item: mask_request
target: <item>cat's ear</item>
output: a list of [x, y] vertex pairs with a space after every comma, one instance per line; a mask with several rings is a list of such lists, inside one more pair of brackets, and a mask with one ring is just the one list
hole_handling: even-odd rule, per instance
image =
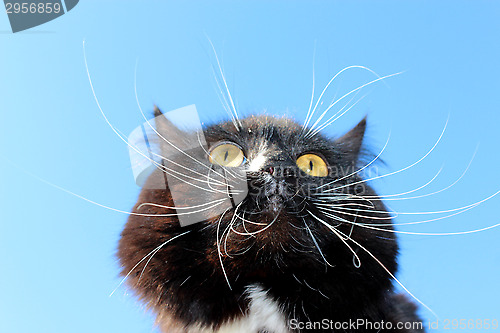
[[175, 125], [172, 121], [167, 118], [159, 108], [155, 104], [154, 109], [154, 115], [155, 129], [156, 139], [159, 144], [161, 151], [164, 156], [169, 152], [172, 151], [172, 147], [176, 147], [180, 148], [186, 145], [182, 144], [187, 137], [187, 133]]
[[164, 115], [157, 105], [154, 105], [154, 113], [156, 130], [161, 134], [168, 130], [170, 128], [175, 127]]
[[156, 130], [162, 137], [166, 138], [167, 136], [172, 137], [181, 137], [184, 132], [181, 130], [168, 119], [159, 108], [155, 104], [154, 109], [154, 117]]
[[348, 132], [341, 137], [334, 141], [340, 145], [345, 152], [352, 156], [356, 158], [359, 154], [362, 146], [366, 128], [366, 117], [364, 117], [357, 125]]
[[163, 113], [156, 104], [155, 106], [154, 104], [154, 116], [157, 117], [163, 115]]

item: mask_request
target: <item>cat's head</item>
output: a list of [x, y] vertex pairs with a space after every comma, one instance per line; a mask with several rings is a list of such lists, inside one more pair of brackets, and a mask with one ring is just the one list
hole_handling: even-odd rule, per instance
[[[391, 233], [383, 232], [384, 228], [391, 228], [390, 217], [374, 191], [363, 180], [358, 172], [363, 166], [360, 161], [366, 124], [365, 118], [346, 134], [338, 138], [330, 138], [320, 133], [312, 134], [300, 124], [286, 117], [250, 116], [235, 123], [231, 121], [206, 126], [201, 133], [188, 133], [177, 128], [168, 120], [157, 116], [156, 126], [161, 142], [162, 161], [146, 183], [127, 225], [122, 235], [119, 253], [126, 274], [130, 272], [131, 283], [147, 298], [152, 298], [156, 290], [182, 287], [189, 271], [204, 275], [203, 284], [218, 280], [238, 286], [265, 279], [298, 278], [305, 269], [310, 274], [328, 274], [336, 279], [331, 288], [338, 288], [353, 295], [357, 291], [366, 297], [366, 290], [377, 292], [390, 286], [390, 278], [382, 269], [358, 244], [364, 247], [390, 271], [396, 271], [396, 241]], [[182, 227], [179, 220], [194, 217], [189, 225]], [[378, 222], [379, 230], [360, 227]], [[193, 147], [187, 150], [181, 149], [183, 145]], [[192, 145], [193, 138], [197, 138], [197, 144]]]

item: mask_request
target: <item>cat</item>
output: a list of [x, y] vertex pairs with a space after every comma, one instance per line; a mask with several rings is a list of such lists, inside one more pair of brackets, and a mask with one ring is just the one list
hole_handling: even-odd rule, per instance
[[[397, 270], [398, 244], [391, 223], [391, 216], [374, 190], [364, 182], [359, 170], [363, 168], [368, 154], [364, 148], [365, 119], [341, 137], [333, 138], [321, 133], [311, 133], [310, 128], [284, 116], [255, 115], [240, 119], [233, 119], [205, 126], [201, 133], [193, 133], [177, 127], [156, 108], [155, 113], [156, 131], [160, 139], [160, 162], [146, 181], [119, 240], [118, 257], [129, 286], [156, 315], [158, 325], [162, 332], [236, 332], [246, 333], [325, 332], [424, 332], [422, 322], [416, 313], [418, 307], [406, 296], [395, 292], [392, 282]], [[198, 148], [185, 153], [177, 148], [194, 135], [200, 138]], [[186, 217], [197, 216], [189, 223], [180, 223]], [[378, 228], [368, 228], [375, 223]]]

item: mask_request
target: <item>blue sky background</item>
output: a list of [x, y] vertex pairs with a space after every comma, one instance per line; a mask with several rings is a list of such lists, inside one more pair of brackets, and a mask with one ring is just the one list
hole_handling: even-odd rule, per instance
[[[130, 210], [139, 191], [132, 177], [127, 148], [105, 123], [92, 96], [84, 65], [82, 42], [85, 38], [88, 62], [97, 95], [112, 124], [127, 134], [143, 122], [134, 97], [134, 68], [138, 59], [137, 86], [142, 109], [151, 110], [154, 102], [166, 111], [195, 103], [204, 121], [222, 119], [225, 115], [217, 96], [211, 66], [215, 62], [207, 36], [212, 40], [223, 63], [229, 86], [242, 114], [266, 110], [274, 114], [288, 114], [303, 121], [311, 96], [313, 55], [316, 44], [316, 96], [334, 74], [348, 65], [364, 65], [382, 75], [406, 71], [366, 90], [367, 97], [327, 130], [330, 135], [340, 135], [368, 114], [368, 144], [378, 153], [391, 130], [391, 140], [382, 157], [387, 164], [380, 172], [387, 173], [414, 163], [432, 147], [449, 116], [448, 130], [435, 150], [416, 167], [374, 183], [380, 194], [402, 193], [427, 183], [444, 164], [437, 179], [416, 195], [433, 192], [447, 186], [461, 175], [479, 143], [479, 149], [465, 178], [443, 193], [416, 200], [390, 201], [389, 205], [398, 212], [420, 212], [451, 209], [480, 201], [499, 190], [500, 56], [500, 2], [490, 1], [171, 1], [82, 1], [69, 13], [46, 24], [21, 33], [11, 34], [6, 13], [0, 13], [0, 256], [0, 332], [154, 332], [153, 319], [123, 286], [109, 298], [119, 282], [115, 248], [127, 216], [89, 203], [50, 186], [27, 174], [23, 169], [93, 201], [122, 210]], [[443, 319], [500, 319], [500, 257], [499, 228], [476, 234], [456, 236], [402, 236], [399, 280]], [[402, 227], [398, 230], [421, 232], [453, 232], [483, 228], [500, 222], [498, 196], [466, 213], [431, 223]], [[355, 69], [344, 74], [327, 96], [354, 88], [375, 77]], [[419, 215], [398, 217], [398, 222], [425, 220], [435, 216]], [[436, 320], [427, 310], [420, 313], [428, 320]]]

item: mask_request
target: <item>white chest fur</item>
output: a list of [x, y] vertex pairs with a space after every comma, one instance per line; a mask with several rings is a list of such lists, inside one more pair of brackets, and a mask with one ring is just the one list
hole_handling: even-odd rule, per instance
[[184, 329], [175, 328], [171, 326], [164, 326], [163, 329], [166, 332], [179, 333], [181, 332], [186, 333], [257, 333], [261, 331], [272, 333], [290, 333], [285, 316], [276, 301], [272, 299], [264, 289], [259, 284], [254, 284], [247, 287], [247, 296], [249, 300], [249, 307], [246, 315], [235, 320], [224, 324], [216, 330], [201, 327], [198, 325], [192, 325]]
[[233, 322], [228, 323], [222, 326], [216, 333], [256, 333], [262, 330], [272, 333], [289, 333], [286, 320], [279, 306], [267, 293], [260, 285], [251, 285], [247, 288], [248, 296], [250, 301], [248, 314], [244, 317]]

